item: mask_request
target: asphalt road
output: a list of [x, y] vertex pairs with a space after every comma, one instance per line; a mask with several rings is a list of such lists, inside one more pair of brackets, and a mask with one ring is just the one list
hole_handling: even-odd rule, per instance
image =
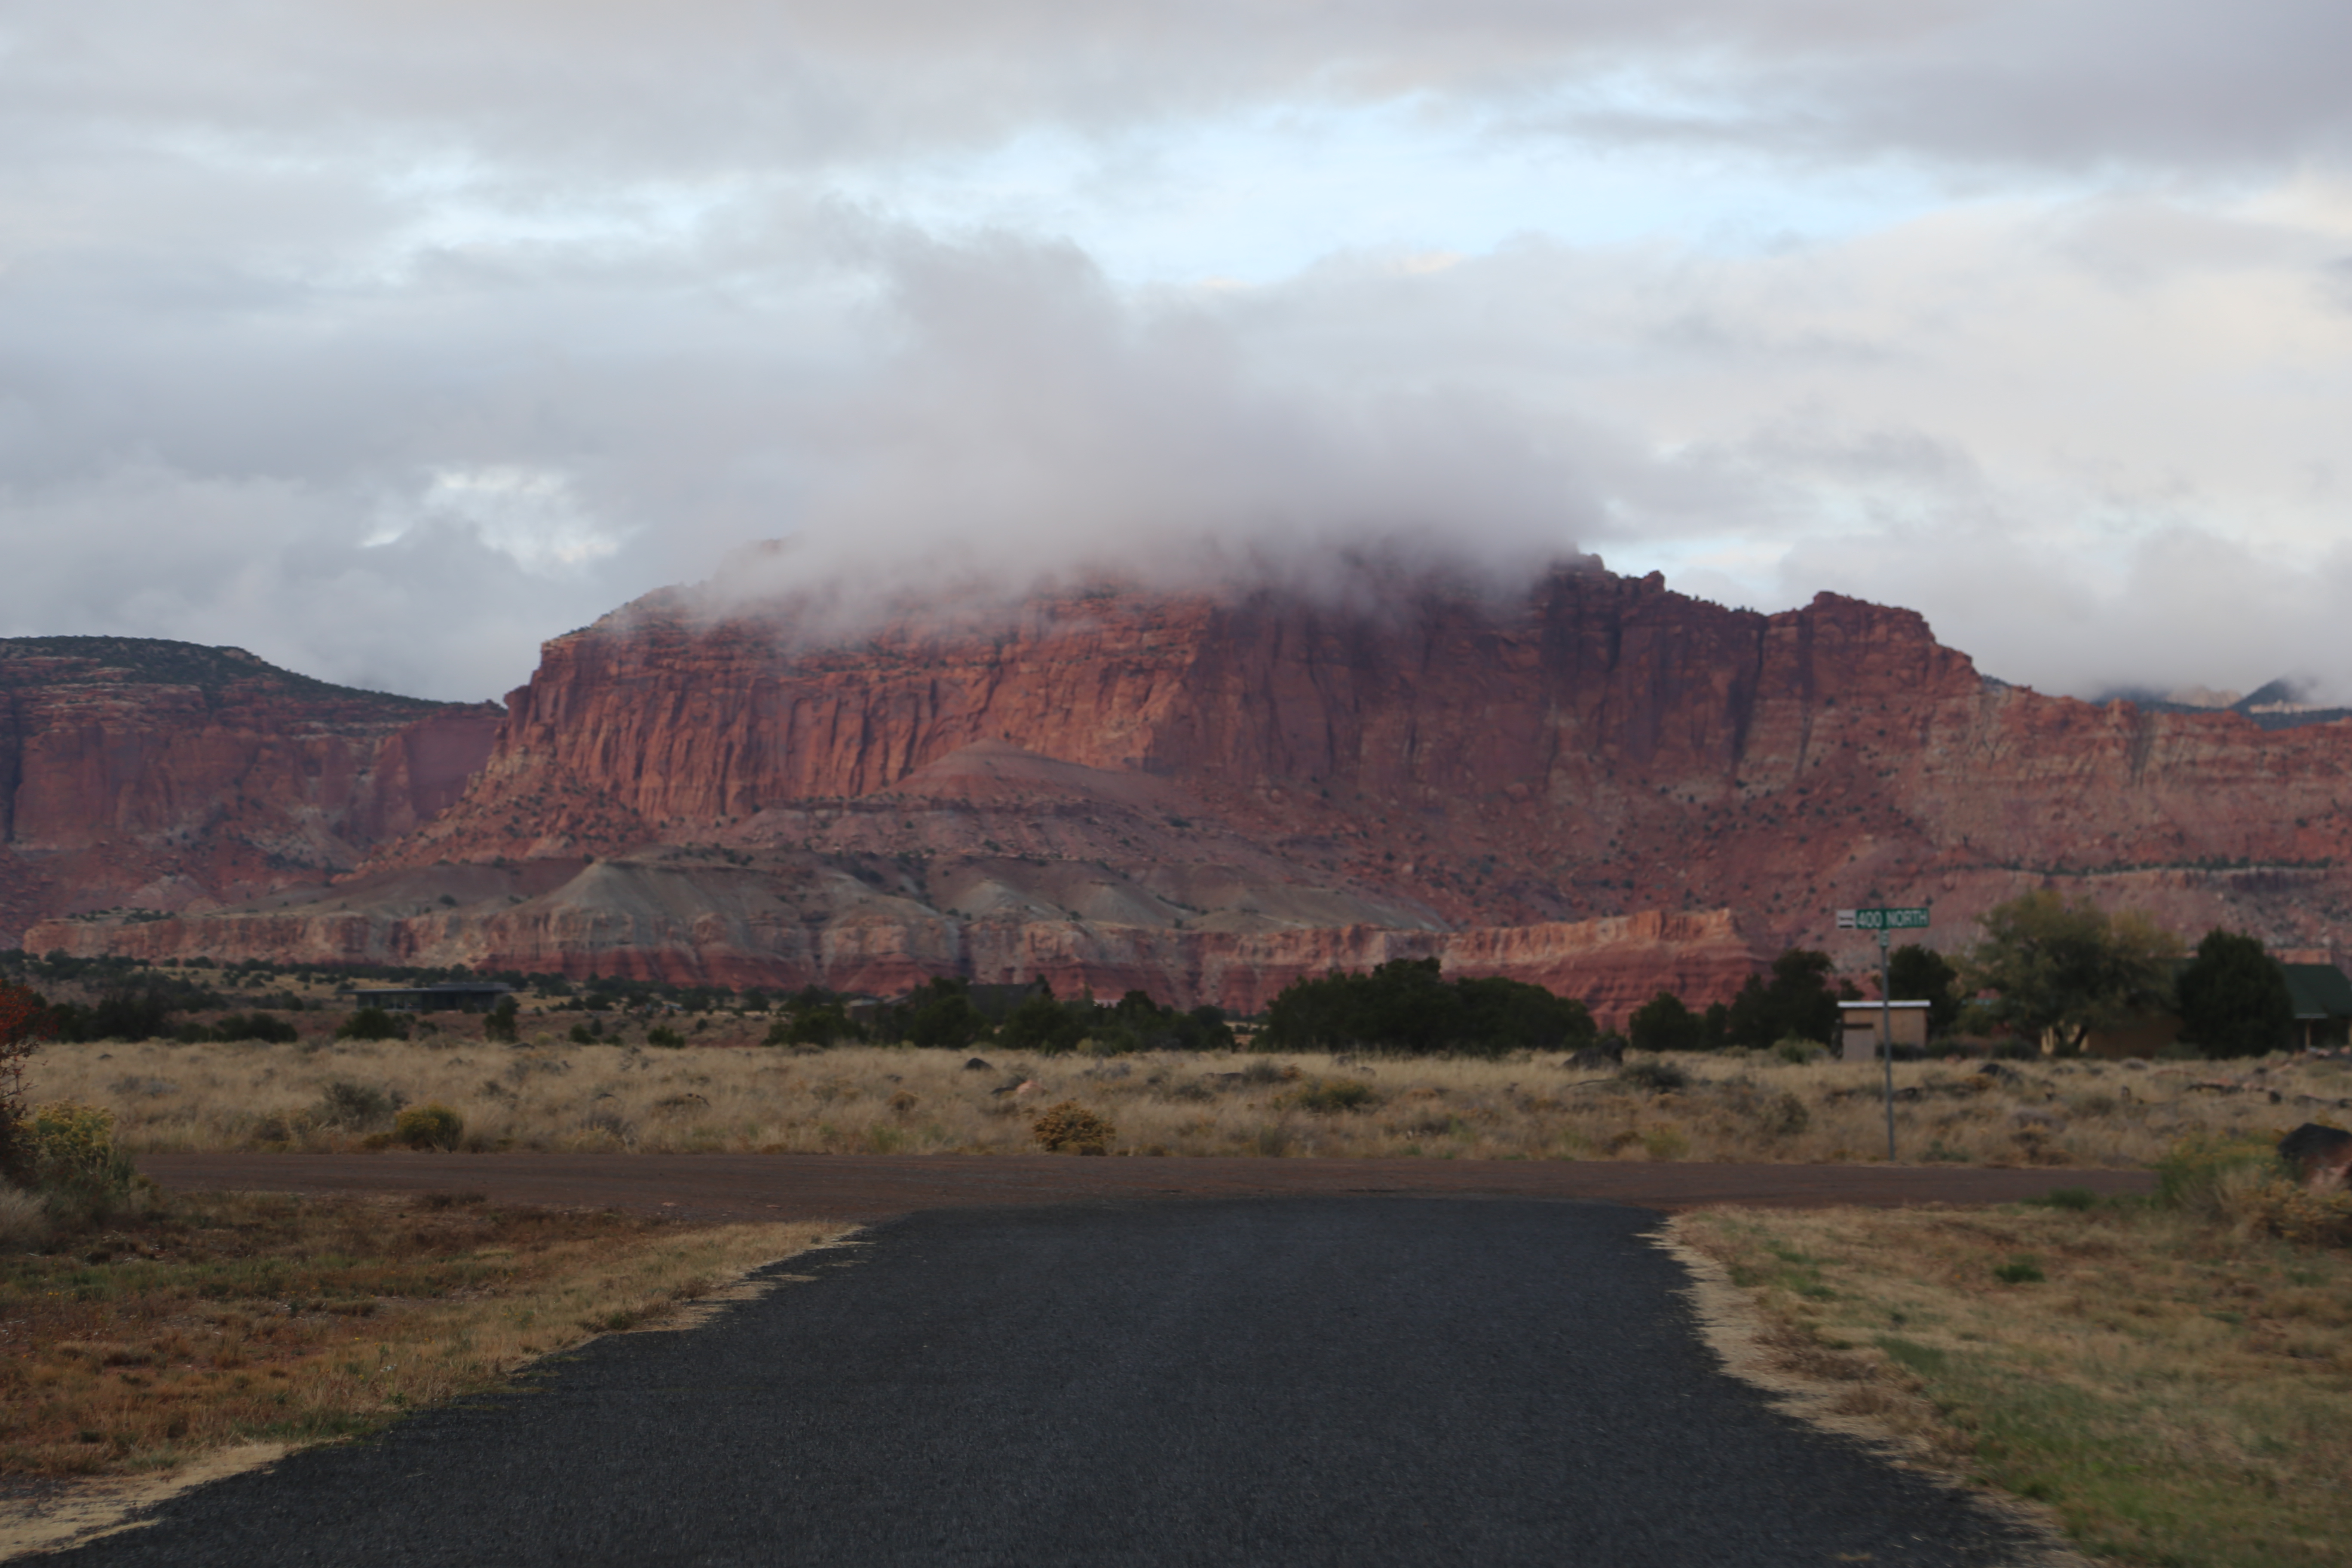
[[322, 1564], [1981, 1564], [2019, 1560], [2026, 1542], [1969, 1500], [1783, 1416], [1716, 1367], [1689, 1324], [1673, 1260], [1640, 1238], [1655, 1215], [1612, 1205], [1508, 1199], [1307, 1197], [930, 1211], [875, 1227], [866, 1245], [781, 1268], [811, 1274], [693, 1331], [611, 1336], [551, 1365], [513, 1392], [421, 1415], [371, 1441], [310, 1451], [165, 1504], [161, 1523], [63, 1554], [73, 1565]]

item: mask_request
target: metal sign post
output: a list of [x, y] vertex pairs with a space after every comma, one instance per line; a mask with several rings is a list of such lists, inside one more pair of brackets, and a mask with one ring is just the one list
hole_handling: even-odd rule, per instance
[[1900, 929], [1927, 929], [1930, 912], [1927, 907], [1881, 908], [1836, 910], [1837, 929], [1875, 931], [1881, 953], [1882, 1008], [1881, 1050], [1883, 1064], [1887, 1156], [1891, 1164], [1896, 1158], [1892, 1068], [1893, 1047], [1891, 1022], [1890, 931]]

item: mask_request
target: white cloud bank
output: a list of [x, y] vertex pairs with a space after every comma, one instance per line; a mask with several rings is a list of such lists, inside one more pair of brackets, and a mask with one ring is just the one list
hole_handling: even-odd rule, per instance
[[1503, 565], [1582, 547], [1712, 597], [1779, 608], [1825, 586], [1916, 606], [1991, 672], [2053, 689], [2254, 683], [2300, 670], [2352, 694], [2352, 647], [2333, 626], [2352, 568], [2342, 432], [2352, 406], [2352, 105], [2336, 79], [2352, 38], [2343, 6], [2061, 0], [1674, 4], [795, 5], [517, 1], [315, 6], [268, 0], [34, 0], [0, 20], [0, 634], [103, 630], [237, 643], [307, 672], [440, 696], [483, 696], [523, 679], [538, 642], [661, 583], [704, 576], [743, 541], [797, 534], [794, 571], [1007, 578], [1099, 563], [1194, 573], [1205, 560], [1302, 560], [1400, 536]]

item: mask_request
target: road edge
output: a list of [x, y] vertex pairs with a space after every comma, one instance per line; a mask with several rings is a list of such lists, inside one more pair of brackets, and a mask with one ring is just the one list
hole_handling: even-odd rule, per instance
[[2028, 1555], [2014, 1560], [2010, 1568], [2099, 1568], [2105, 1560], [2088, 1557], [2067, 1540], [2054, 1512], [2021, 1497], [1979, 1483], [1943, 1461], [1918, 1439], [1879, 1420], [1839, 1407], [1853, 1385], [1805, 1375], [1772, 1347], [1775, 1333], [1785, 1331], [1761, 1310], [1753, 1293], [1736, 1284], [1724, 1264], [1684, 1240], [1680, 1232], [1692, 1209], [1668, 1216], [1644, 1237], [1684, 1268], [1689, 1281], [1680, 1291], [1689, 1308], [1696, 1331], [1727, 1374], [1762, 1392], [1774, 1408], [1815, 1428], [1856, 1443], [1887, 1463], [1917, 1473], [1966, 1497], [2034, 1538]]

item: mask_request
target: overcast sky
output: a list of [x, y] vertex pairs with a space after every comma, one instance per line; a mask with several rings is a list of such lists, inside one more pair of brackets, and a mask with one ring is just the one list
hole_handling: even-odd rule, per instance
[[2352, 8], [2339, 0], [5, 0], [0, 43], [0, 634], [117, 632], [237, 644], [307, 673], [425, 695], [478, 699], [524, 680], [540, 643], [658, 584], [709, 577], [746, 541], [794, 536], [789, 570], [855, 586], [1128, 565], [1174, 574], [1203, 559], [1301, 563], [1361, 541], [1412, 540], [1508, 566], [1578, 549], [1723, 603], [1784, 609], [1826, 588], [1915, 606], [1990, 672], [2052, 690], [2254, 683], [2302, 670], [2352, 696]]

